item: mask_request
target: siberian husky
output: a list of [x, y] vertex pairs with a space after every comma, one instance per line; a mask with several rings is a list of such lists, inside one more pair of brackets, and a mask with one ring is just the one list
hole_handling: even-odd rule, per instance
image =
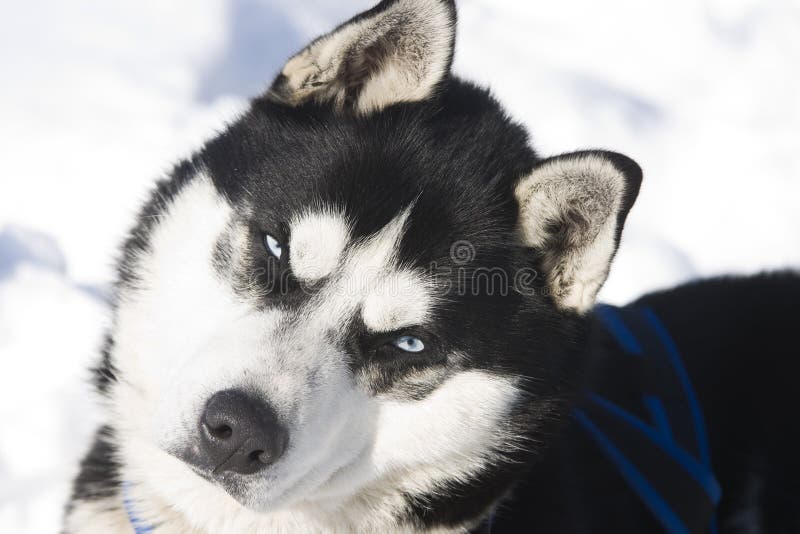
[[796, 342], [800, 282], [791, 274], [703, 282], [649, 296], [621, 310], [597, 306], [594, 300], [608, 273], [642, 177], [639, 165], [624, 155], [595, 149], [542, 158], [530, 145], [525, 129], [509, 118], [489, 92], [451, 74], [456, 20], [455, 4], [447, 0], [386, 0], [317, 39], [287, 61], [270, 87], [238, 119], [158, 183], [122, 249], [112, 325], [94, 377], [107, 414], [76, 480], [63, 525], [66, 533], [399, 532], [800, 532], [800, 444], [795, 395], [799, 355]]

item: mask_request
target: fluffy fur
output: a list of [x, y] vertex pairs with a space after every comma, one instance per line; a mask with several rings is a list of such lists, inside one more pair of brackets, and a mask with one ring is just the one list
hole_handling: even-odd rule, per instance
[[[623, 522], [605, 498], [596, 499], [587, 488], [603, 484], [633, 511], [637, 505], [602, 468], [586, 462], [567, 416], [570, 404], [587, 376], [613, 376], [614, 363], [597, 370], [597, 354], [615, 362], [608, 349], [598, 349], [591, 309], [618, 246], [625, 219], [638, 191], [642, 171], [630, 158], [594, 150], [542, 160], [529, 145], [526, 131], [509, 119], [489, 93], [449, 74], [456, 22], [453, 2], [445, 0], [386, 0], [315, 41], [288, 62], [272, 85], [241, 117], [158, 184], [122, 249], [111, 331], [94, 376], [107, 410], [106, 422], [81, 467], [65, 519], [66, 533], [130, 531], [124, 500], [157, 532], [464, 532], [486, 526], [485, 517], [498, 508], [497, 524], [512, 531], [537, 527], [542, 532], [597, 532], [602, 521], [621, 526], [612, 532], [652, 532], [648, 518], [633, 512]], [[791, 312], [770, 300], [799, 290], [797, 279], [722, 283], [651, 297], [698, 368], [705, 397], [714, 387], [711, 359], [724, 355], [736, 363], [743, 336], [779, 335], [768, 330]], [[289, 435], [287, 448], [278, 460], [248, 475], [194, 460], [203, 455], [203, 415], [210, 397], [223, 390], [240, 390], [269, 410]], [[771, 287], [770, 299], [737, 302], [760, 316], [759, 328], [728, 333], [730, 315], [721, 314], [700, 342], [682, 314], [720, 305], [729, 313], [736, 294]], [[723, 507], [729, 524], [746, 520], [736, 498], [754, 507], [751, 486], [733, 484]], [[729, 428], [712, 424], [712, 443], [724, 454]], [[756, 517], [790, 526], [796, 517], [785, 511], [786, 521], [759, 507]], [[410, 336], [423, 342], [424, 351], [406, 351], [397, 342]], [[772, 480], [754, 467], [754, 481], [773, 491]], [[267, 235], [283, 248], [278, 256], [263, 245]], [[772, 467], [773, 457], [759, 451], [759, 461]], [[581, 477], [563, 471], [581, 464]], [[731, 389], [748, 382], [731, 377]]]

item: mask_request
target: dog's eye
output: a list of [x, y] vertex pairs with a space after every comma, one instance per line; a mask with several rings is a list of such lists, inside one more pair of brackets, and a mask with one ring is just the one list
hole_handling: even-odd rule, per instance
[[272, 236], [266, 233], [263, 238], [265, 249], [277, 259], [280, 259], [282, 254], [282, 246], [280, 242]]
[[391, 342], [394, 346], [403, 351], [411, 353], [417, 353], [422, 351], [425, 347], [424, 343], [419, 339], [415, 337], [411, 336], [402, 336]]

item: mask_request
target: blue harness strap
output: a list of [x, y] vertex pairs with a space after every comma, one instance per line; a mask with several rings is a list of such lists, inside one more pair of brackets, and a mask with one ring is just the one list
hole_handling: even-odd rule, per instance
[[123, 492], [123, 504], [130, 524], [133, 529], [135, 534], [152, 534], [154, 530], [153, 526], [147, 523], [139, 517], [135, 509], [134, 502], [130, 495], [130, 482], [123, 482], [122, 490]]
[[676, 345], [667, 330], [652, 310], [645, 307], [616, 308], [609, 306], [598, 306], [595, 311], [599, 320], [626, 354], [634, 358], [629, 366], [640, 371], [634, 378], [641, 392], [636, 410], [632, 411], [596, 392], [586, 392], [584, 402], [573, 411], [574, 419], [618, 471], [627, 484], [668, 534], [716, 533], [715, 509], [721, 497], [721, 489], [712, 470], [708, 440], [702, 411]]

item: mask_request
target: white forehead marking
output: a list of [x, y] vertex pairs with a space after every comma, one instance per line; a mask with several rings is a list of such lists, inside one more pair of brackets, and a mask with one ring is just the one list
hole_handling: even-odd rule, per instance
[[397, 249], [410, 212], [409, 208], [399, 214], [380, 230], [355, 245], [344, 255], [344, 259], [334, 282], [318, 295], [314, 307], [313, 322], [319, 326], [324, 324], [331, 328], [336, 328], [344, 318], [353, 313], [372, 292], [375, 286], [391, 273], [396, 263]]
[[374, 331], [385, 332], [424, 322], [428, 317], [432, 302], [431, 285], [422, 273], [409, 270], [405, 270], [390, 274], [378, 282], [364, 301], [362, 312], [363, 321], [368, 328]]
[[299, 279], [305, 281], [314, 281], [325, 277], [332, 273], [339, 263], [341, 255], [348, 243], [350, 231], [346, 220], [343, 215], [330, 211], [323, 211], [303, 214], [295, 218], [291, 224], [290, 263], [294, 275]]

